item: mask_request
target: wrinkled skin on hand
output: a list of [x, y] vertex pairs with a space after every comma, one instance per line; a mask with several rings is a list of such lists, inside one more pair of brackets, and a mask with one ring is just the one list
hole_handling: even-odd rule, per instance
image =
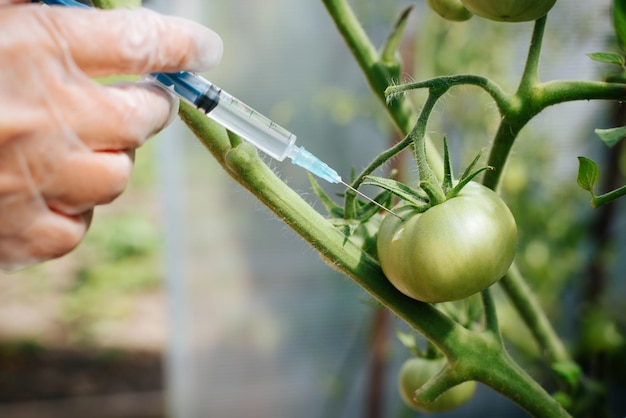
[[86, 233], [95, 206], [111, 202], [123, 191], [131, 173], [134, 151], [150, 136], [165, 126], [171, 116], [174, 100], [164, 92], [141, 83], [104, 86], [93, 81], [91, 77], [115, 74], [143, 74], [156, 71], [205, 70], [219, 63], [222, 51], [221, 39], [210, 30], [188, 20], [162, 16], [146, 10], [87, 10], [24, 4], [17, 1], [0, 0], [0, 159], [0, 268], [10, 270], [62, 255], [74, 249]]

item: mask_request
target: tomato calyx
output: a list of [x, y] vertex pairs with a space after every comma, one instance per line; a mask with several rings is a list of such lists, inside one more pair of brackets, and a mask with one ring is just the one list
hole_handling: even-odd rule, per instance
[[482, 155], [482, 149], [464, 171], [459, 180], [455, 181], [446, 137], [443, 138], [444, 148], [444, 174], [442, 184], [437, 184], [430, 181], [420, 181], [418, 190], [393, 179], [373, 176], [366, 176], [363, 184], [376, 186], [386, 190], [402, 199], [409, 205], [413, 207], [420, 213], [457, 196], [465, 186], [479, 174], [486, 170], [493, 170], [492, 166], [484, 166], [477, 169], [476, 166]]
[[[382, 219], [379, 213], [380, 209], [375, 203], [356, 199], [354, 203], [353, 215], [348, 217], [345, 212], [345, 208], [336, 203], [324, 190], [319, 184], [313, 176], [309, 174], [309, 179], [313, 192], [324, 207], [328, 214], [328, 220], [345, 235], [346, 239], [350, 239], [364, 251], [376, 259], [376, 238]], [[393, 195], [389, 190], [384, 190], [372, 199], [384, 207], [391, 208], [393, 202]]]

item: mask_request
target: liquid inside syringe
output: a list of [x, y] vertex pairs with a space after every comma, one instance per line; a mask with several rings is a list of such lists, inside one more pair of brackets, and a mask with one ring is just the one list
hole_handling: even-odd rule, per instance
[[290, 132], [203, 78], [193, 73], [185, 72], [177, 73], [152, 73], [149, 78], [165, 88], [169, 89], [179, 97], [202, 111], [221, 125], [254, 145], [272, 158], [282, 161], [288, 156], [296, 141], [296, 136]]

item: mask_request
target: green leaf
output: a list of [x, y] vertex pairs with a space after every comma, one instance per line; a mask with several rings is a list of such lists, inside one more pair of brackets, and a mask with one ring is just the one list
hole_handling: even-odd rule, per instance
[[465, 170], [461, 177], [461, 181], [465, 179], [466, 177], [470, 176], [475, 177], [474, 170], [474, 168], [480, 159], [484, 150], [485, 149], [481, 149], [477, 154], [473, 161], [471, 162]]
[[626, 126], [622, 127], [613, 128], [605, 129], [595, 129], [594, 133], [595, 132], [600, 138], [608, 147], [612, 147], [615, 145], [626, 136]]
[[593, 197], [593, 189], [598, 181], [599, 177], [599, 168], [597, 164], [593, 161], [585, 157], [580, 156], [578, 157], [579, 163], [579, 167], [577, 181], [578, 185], [583, 189], [591, 192]]
[[494, 168], [490, 166], [486, 166], [468, 174], [464, 173], [463, 177], [461, 179], [454, 188], [449, 191], [446, 196], [446, 200], [454, 197], [458, 195], [461, 190], [480, 173], [487, 170], [493, 170]]
[[622, 48], [626, 48], [626, 2], [623, 0], [614, 0], [613, 5], [613, 23], [616, 34], [618, 41]]
[[330, 217], [335, 218], [343, 218], [343, 208], [331, 199], [328, 195], [319, 184], [315, 178], [309, 173], [307, 173], [312, 189], [314, 193], [320, 201], [328, 213]]
[[389, 191], [407, 202], [413, 206], [417, 207], [421, 207], [428, 203], [428, 197], [423, 193], [395, 180], [380, 177], [370, 176], [366, 176], [363, 184], [377, 186]]
[[[366, 221], [374, 215], [380, 211], [380, 207], [373, 203], [368, 201], [364, 202], [359, 200], [359, 205], [357, 208], [356, 219], [362, 221]], [[374, 201], [387, 208], [390, 208], [392, 200], [392, 194], [389, 190], [385, 190], [373, 198]]]
[[579, 365], [572, 361], [561, 361], [551, 365], [553, 371], [560, 377], [572, 388], [576, 388], [579, 384], [581, 380], [582, 375], [582, 371]]
[[625, 59], [622, 55], [614, 53], [609, 53], [597, 52], [595, 53], [591, 53], [587, 54], [588, 57], [595, 61], [603, 63], [617, 65], [623, 68], [626, 62]]

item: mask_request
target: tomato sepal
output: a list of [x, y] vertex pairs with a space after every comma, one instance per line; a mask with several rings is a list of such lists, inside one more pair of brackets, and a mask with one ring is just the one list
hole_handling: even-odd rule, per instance
[[[336, 225], [346, 223], [344, 208], [331, 199], [313, 176], [309, 173], [307, 173], [313, 192], [324, 207], [327, 212], [330, 219]], [[350, 222], [355, 219], [358, 223], [365, 222], [378, 213], [380, 208], [375, 203], [368, 201], [356, 200], [355, 217], [346, 221]], [[387, 208], [391, 208], [393, 196], [391, 192], [385, 189], [379, 194], [372, 198], [373, 201]]]
[[493, 170], [494, 168], [490, 166], [485, 166], [473, 172], [469, 175], [461, 178], [459, 182], [446, 194], [446, 201], [459, 195], [463, 188], [479, 174], [487, 170]]
[[382, 188], [399, 197], [404, 200], [404, 201], [418, 210], [426, 210], [429, 206], [429, 197], [424, 191], [415, 189], [395, 180], [387, 178], [372, 176], [366, 176], [363, 184], [375, 186]]
[[343, 218], [343, 208], [330, 198], [317, 181], [312, 174], [308, 173], [307, 174], [312, 190], [331, 218]]

